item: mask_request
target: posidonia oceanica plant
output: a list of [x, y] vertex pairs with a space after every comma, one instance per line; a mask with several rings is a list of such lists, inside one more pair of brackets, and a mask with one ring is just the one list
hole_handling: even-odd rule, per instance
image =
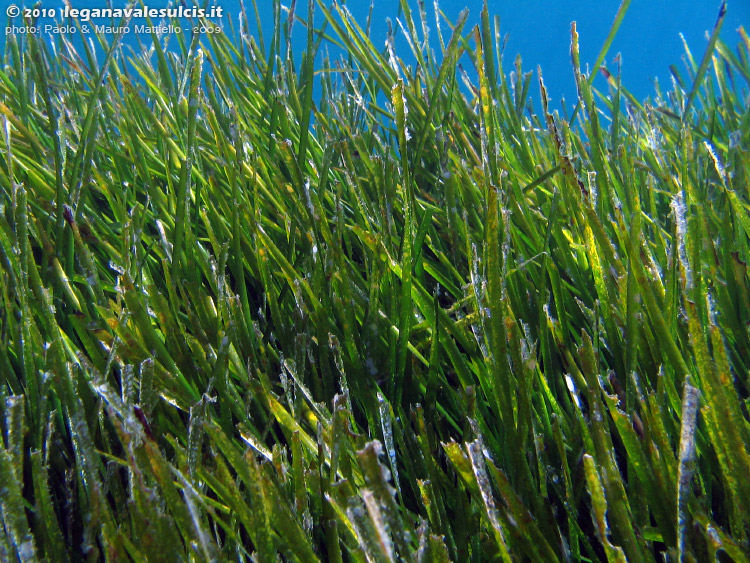
[[[248, 35], [257, 5], [242, 11], [238, 27], [221, 34], [144, 36], [138, 49], [101, 34], [84, 43], [71, 36], [7, 36], [0, 81], [3, 140], [0, 150], [0, 294], [0, 559], [10, 561], [644, 561], [747, 561], [750, 556], [750, 463], [748, 413], [750, 346], [750, 252], [750, 39], [741, 27], [732, 49], [720, 37], [725, 5], [699, 58], [686, 49], [684, 68], [672, 67], [672, 87], [646, 101], [635, 99], [621, 83], [618, 63], [606, 65], [609, 46], [628, 7], [625, 0], [591, 73], [582, 71], [575, 25], [571, 31], [571, 61], [579, 95], [574, 111], [553, 108], [541, 74], [503, 61], [500, 30], [485, 6], [475, 27], [467, 19], [427, 21], [423, 3], [402, 2], [401, 28], [410, 51], [396, 52], [392, 34], [382, 50], [342, 5], [308, 2], [324, 23], [313, 27], [276, 1], [273, 35]], [[307, 34], [302, 60], [290, 46], [292, 32]]]

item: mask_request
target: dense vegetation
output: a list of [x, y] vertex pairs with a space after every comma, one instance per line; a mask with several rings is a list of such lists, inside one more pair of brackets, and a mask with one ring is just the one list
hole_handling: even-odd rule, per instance
[[[541, 72], [503, 71], [500, 33], [485, 9], [475, 30], [459, 22], [427, 22], [404, 1], [403, 28], [411, 49], [407, 64], [390, 48], [381, 52], [342, 7], [317, 5], [326, 22], [322, 29], [295, 25], [307, 38], [306, 56], [296, 65], [288, 41], [292, 19], [277, 3], [274, 37], [252, 37], [241, 31], [190, 39], [188, 33], [156, 38], [139, 52], [97, 36], [98, 48], [63, 35], [51, 42], [32, 36], [8, 36], [1, 78], [0, 323], [0, 560], [131, 560], [348, 561], [663, 561], [750, 560], [750, 371], [750, 39], [740, 28], [736, 50], [719, 40], [723, 9], [702, 59], [686, 53], [684, 69], [673, 68], [673, 88], [642, 104], [621, 87], [618, 68], [601, 69], [601, 93], [578, 63], [578, 36], [572, 27], [572, 66], [580, 97], [574, 116], [549, 110]], [[323, 58], [331, 41], [343, 49], [343, 58]], [[528, 99], [537, 88], [544, 109], [535, 114]]]

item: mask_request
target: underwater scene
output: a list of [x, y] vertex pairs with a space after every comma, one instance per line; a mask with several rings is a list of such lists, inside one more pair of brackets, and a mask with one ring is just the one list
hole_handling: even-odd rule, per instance
[[494, 1], [177, 0], [43, 0], [34, 4], [1, 0], [0, 109], [0, 561], [477, 562], [750, 562], [750, 35], [750, 3], [743, 1], [500, 2]]

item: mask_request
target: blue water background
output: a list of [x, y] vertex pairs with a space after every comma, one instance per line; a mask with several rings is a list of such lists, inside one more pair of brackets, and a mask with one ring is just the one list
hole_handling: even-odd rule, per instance
[[[571, 22], [576, 21], [580, 44], [581, 66], [593, 65], [613, 23], [621, 0], [488, 0], [489, 17], [500, 16], [500, 34], [507, 39], [503, 56], [503, 69], [507, 73], [513, 70], [516, 55], [520, 53], [524, 72], [540, 67], [551, 99], [557, 101], [563, 96], [569, 103], [577, 98], [570, 54]], [[669, 65], [674, 64], [684, 76], [684, 44], [688, 45], [695, 60], [699, 63], [707, 44], [707, 35], [712, 29], [718, 16], [720, 1], [708, 0], [633, 0], [604, 62], [614, 72], [613, 60], [617, 54], [621, 55], [623, 84], [638, 100], [654, 96], [654, 79], [658, 80], [663, 92], [671, 88]], [[750, 33], [750, 0], [729, 0], [721, 37], [733, 49], [741, 39], [737, 31], [741, 24]], [[371, 31], [374, 44], [381, 49], [385, 44], [388, 27], [385, 19], [390, 18], [395, 28], [399, 7], [399, 0], [380, 0], [375, 3]], [[468, 7], [471, 14], [463, 33], [479, 22], [483, 1], [439, 0], [439, 8], [449, 20], [455, 22], [463, 9]], [[346, 6], [363, 26], [369, 12], [369, 2], [350, 2]], [[433, 0], [425, 0], [432, 45], [437, 46]], [[400, 55], [409, 53], [409, 45], [400, 31], [396, 38], [396, 52]], [[451, 28], [441, 20], [441, 28], [446, 44], [450, 37]], [[412, 17], [419, 28], [417, 1], [411, 0]], [[532, 83], [531, 95], [538, 99], [537, 80]], [[306, 0], [299, 0], [298, 4], [306, 4]], [[299, 33], [301, 42], [305, 33]], [[403, 14], [399, 19], [404, 24]]]
[[[593, 64], [611, 26], [620, 4], [619, 0], [545, 0], [529, 1], [488, 0], [490, 16], [499, 15], [502, 35], [507, 36], [503, 62], [505, 73], [513, 70], [516, 53], [521, 54], [524, 71], [535, 70], [540, 64], [551, 99], [557, 103], [563, 96], [569, 104], [577, 98], [570, 59], [570, 23], [576, 20], [580, 41], [581, 63], [585, 67]], [[696, 61], [700, 60], [707, 43], [707, 34], [715, 23], [720, 3], [716, 0], [633, 0], [605, 63], [614, 71], [613, 58], [621, 53], [623, 84], [640, 100], [654, 96], [654, 79], [658, 79], [663, 91], [671, 88], [670, 63], [685, 71], [682, 34]], [[377, 48], [384, 48], [389, 20], [397, 31], [396, 42], [397, 53], [408, 61], [409, 48], [396, 20], [404, 21], [397, 0], [377, 0], [372, 18], [371, 36]], [[750, 32], [750, 0], [730, 0], [721, 38], [733, 48], [740, 39], [737, 30], [741, 24]], [[478, 23], [482, 1], [440, 0], [439, 7], [449, 20], [455, 21], [463, 8], [469, 6], [470, 16], [465, 32]], [[273, 23], [272, 1], [258, 0], [263, 32], [268, 44]], [[363, 27], [370, 11], [370, 2], [350, 0], [346, 5]], [[210, 0], [224, 8], [225, 15], [236, 27], [240, 10], [240, 0]], [[297, 62], [301, 60], [306, 38], [304, 26], [296, 23], [293, 35]], [[438, 46], [433, 0], [426, 0], [425, 4], [432, 46]], [[107, 6], [106, 0], [70, 0], [74, 8], [101, 8]], [[62, 9], [62, 0], [42, 0], [41, 7]], [[249, 32], [257, 34], [254, 15], [248, 6]], [[159, 8], [169, 5], [165, 0], [146, 0], [148, 7]], [[307, 0], [298, 0], [297, 13], [305, 19]], [[450, 27], [442, 20], [441, 27], [446, 43], [450, 36]], [[418, 2], [410, 0], [413, 15], [418, 24]], [[0, 0], [0, 14], [15, 2]], [[113, 0], [114, 7], [124, 7], [124, 0]], [[137, 45], [135, 37], [127, 37], [126, 44]], [[323, 21], [319, 9], [315, 17], [316, 25]], [[538, 88], [534, 85], [530, 94], [538, 99]]]

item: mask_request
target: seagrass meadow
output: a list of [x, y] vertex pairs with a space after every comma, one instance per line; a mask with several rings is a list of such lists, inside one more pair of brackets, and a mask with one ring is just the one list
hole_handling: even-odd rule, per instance
[[[308, 2], [323, 24], [309, 27], [275, 3], [275, 32], [265, 38], [244, 33], [257, 10], [251, 5], [225, 34], [144, 36], [138, 49], [104, 36], [7, 37], [0, 75], [0, 262], [0, 561], [504, 561], [744, 562], [750, 560], [750, 247], [750, 39], [742, 28], [731, 32], [736, 47], [722, 41], [723, 5], [704, 50], [672, 67], [672, 87], [647, 101], [635, 99], [620, 82], [617, 60], [604, 68], [608, 47], [629, 5], [625, 0], [591, 73], [581, 70], [575, 26], [571, 29], [571, 69], [580, 93], [575, 107], [552, 109], [540, 69], [525, 71], [519, 58], [503, 65], [501, 31], [485, 7], [475, 28], [466, 19], [425, 21], [424, 9], [402, 1], [406, 53], [378, 48], [342, 6]], [[290, 46], [292, 29], [308, 41], [301, 61]]]

